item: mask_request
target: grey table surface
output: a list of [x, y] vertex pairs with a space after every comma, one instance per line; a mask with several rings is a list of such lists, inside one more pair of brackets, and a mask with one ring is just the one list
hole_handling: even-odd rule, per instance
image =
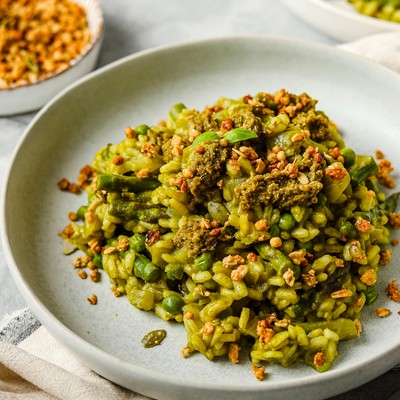
[[[334, 46], [337, 42], [316, 31], [298, 19], [278, 0], [169, 0], [102, 0], [105, 22], [105, 36], [97, 68], [101, 67], [130, 54], [157, 46], [172, 43], [211, 37], [243, 34], [274, 35], [298, 38]], [[29, 113], [0, 119], [0, 171], [4, 171], [11, 162], [13, 153], [26, 128], [36, 113]], [[395, 370], [391, 370], [370, 383], [345, 394], [335, 397], [335, 400], [366, 399], [388, 399], [400, 386], [396, 379], [400, 374]], [[28, 306], [19, 292], [9, 272], [2, 247], [0, 242], [0, 320], [7, 314]], [[4, 173], [0, 173], [0, 190], [4, 189]]]

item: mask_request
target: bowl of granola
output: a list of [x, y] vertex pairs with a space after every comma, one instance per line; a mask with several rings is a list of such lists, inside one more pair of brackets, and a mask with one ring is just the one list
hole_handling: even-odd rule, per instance
[[93, 70], [97, 61], [103, 38], [103, 17], [101, 7], [97, 0], [40, 0], [36, 1], [24, 0], [0, 0], [0, 116], [5, 116], [37, 110], [69, 84]]

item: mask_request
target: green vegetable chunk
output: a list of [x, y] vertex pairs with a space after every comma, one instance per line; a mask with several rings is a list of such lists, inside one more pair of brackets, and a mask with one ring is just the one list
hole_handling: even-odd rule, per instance
[[173, 294], [164, 298], [162, 302], [162, 306], [164, 310], [172, 314], [177, 314], [182, 312], [182, 307], [184, 306], [184, 302], [182, 298], [178, 295]]
[[161, 344], [161, 343], [165, 338], [167, 334], [166, 330], [161, 329], [159, 330], [155, 330], [148, 333], [144, 336], [141, 342], [144, 348], [150, 348]]
[[135, 134], [136, 136], [143, 135], [147, 135], [147, 133], [150, 128], [149, 126], [145, 124], [142, 124], [135, 127]]
[[351, 180], [359, 184], [365, 181], [369, 177], [374, 175], [378, 173], [379, 169], [373, 157], [369, 156], [357, 155], [355, 162], [349, 170], [349, 175], [350, 173]]
[[159, 268], [154, 265], [147, 257], [139, 253], [135, 253], [135, 260], [133, 266], [135, 275], [140, 278], [148, 282], [154, 282], [158, 280], [160, 276], [161, 272]]
[[137, 193], [150, 190], [153, 190], [162, 184], [157, 179], [147, 178], [138, 178], [134, 176], [128, 176], [112, 174], [98, 174], [96, 182], [96, 188], [101, 190], [105, 190], [109, 192], [130, 192]]
[[213, 263], [213, 254], [210, 252], [205, 252], [200, 255], [196, 257], [194, 261], [194, 265], [201, 271], [205, 271], [211, 268], [211, 267]]
[[295, 219], [291, 213], [283, 213], [280, 218], [278, 224], [279, 228], [285, 231], [290, 231], [294, 228], [296, 224], [296, 220]]
[[183, 103], [179, 103], [175, 105], [170, 109], [169, 114], [174, 121], [176, 120], [178, 116], [186, 107]]
[[165, 211], [163, 207], [157, 206], [148, 206], [140, 203], [132, 202], [121, 200], [116, 200], [110, 204], [109, 214], [114, 216], [119, 217], [125, 220], [139, 219], [140, 221], [151, 222], [156, 222], [159, 218], [163, 218], [165, 215]]

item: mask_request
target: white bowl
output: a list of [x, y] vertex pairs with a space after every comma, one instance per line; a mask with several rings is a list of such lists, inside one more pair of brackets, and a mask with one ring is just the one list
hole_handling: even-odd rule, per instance
[[13, 88], [0, 89], [0, 116], [8, 116], [37, 110], [67, 86], [83, 76], [93, 70], [97, 62], [103, 38], [104, 27], [103, 26], [103, 15], [100, 3], [96, 0], [73, 0], [78, 4], [82, 6], [86, 9], [89, 28], [91, 33], [91, 37], [90, 42], [79, 56], [70, 62], [70, 66], [64, 70], [31, 84], [26, 85]]
[[[68, 222], [67, 213], [78, 208], [87, 198], [60, 191], [56, 183], [63, 177], [75, 181], [81, 167], [91, 162], [96, 150], [108, 143], [116, 143], [124, 138], [124, 127], [146, 123], [151, 125], [166, 117], [172, 105], [182, 101], [188, 108], [198, 108], [213, 104], [222, 95], [235, 98], [261, 91], [271, 92], [284, 88], [294, 93], [307, 92], [319, 101], [318, 107], [336, 122], [347, 144], [362, 154], [371, 154], [378, 148], [392, 161], [396, 171], [400, 170], [400, 160], [398, 156], [400, 115], [395, 109], [400, 95], [400, 76], [378, 65], [337, 49], [297, 40], [261, 36], [249, 37], [245, 36], [213, 39], [164, 47], [137, 53], [96, 71], [70, 86], [43, 108], [28, 127], [16, 151], [5, 181], [0, 217], [0, 231], [10, 271], [30, 307], [50, 333], [74, 353], [88, 366], [111, 381], [154, 398], [166, 400], [187, 399], [249, 400], [260, 399], [315, 399], [326, 398], [350, 389], [376, 377], [400, 362], [400, 319], [397, 313], [400, 306], [385, 296], [385, 288], [392, 279], [400, 280], [399, 256], [400, 246], [395, 248], [392, 263], [382, 268], [378, 287], [379, 299], [370, 307], [366, 307], [362, 319], [364, 330], [360, 338], [339, 344], [339, 357], [328, 372], [318, 373], [308, 366], [298, 364], [287, 368], [276, 365], [267, 367], [267, 378], [261, 383], [254, 378], [248, 359], [235, 366], [224, 358], [211, 362], [199, 354], [183, 360], [179, 352], [186, 343], [185, 328], [180, 324], [166, 323], [151, 313], [135, 309], [124, 296], [114, 298], [105, 272], [98, 283], [79, 279], [71, 263], [76, 254], [68, 257], [62, 254], [62, 239], [57, 235]], [[144, 334], [156, 329], [167, 329], [167, 336], [160, 346], [145, 350], [140, 342]], [[376, 318], [375, 307], [392, 308], [392, 315], [384, 319]], [[98, 296], [98, 304], [92, 307], [87, 300], [93, 292]]]
[[337, 40], [342, 41], [352, 41], [373, 34], [400, 30], [400, 24], [375, 18], [360, 14], [354, 9], [354, 7], [345, 0], [281, 0], [296, 15], [316, 29]]

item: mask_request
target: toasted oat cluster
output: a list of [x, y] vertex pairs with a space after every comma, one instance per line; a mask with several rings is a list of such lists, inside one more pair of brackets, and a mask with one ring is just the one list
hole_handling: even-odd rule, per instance
[[85, 9], [79, 5], [69, 0], [0, 0], [0, 89], [6, 89], [30, 84], [43, 79], [68, 68], [72, 60], [76, 59], [83, 51], [90, 41], [90, 32]]

